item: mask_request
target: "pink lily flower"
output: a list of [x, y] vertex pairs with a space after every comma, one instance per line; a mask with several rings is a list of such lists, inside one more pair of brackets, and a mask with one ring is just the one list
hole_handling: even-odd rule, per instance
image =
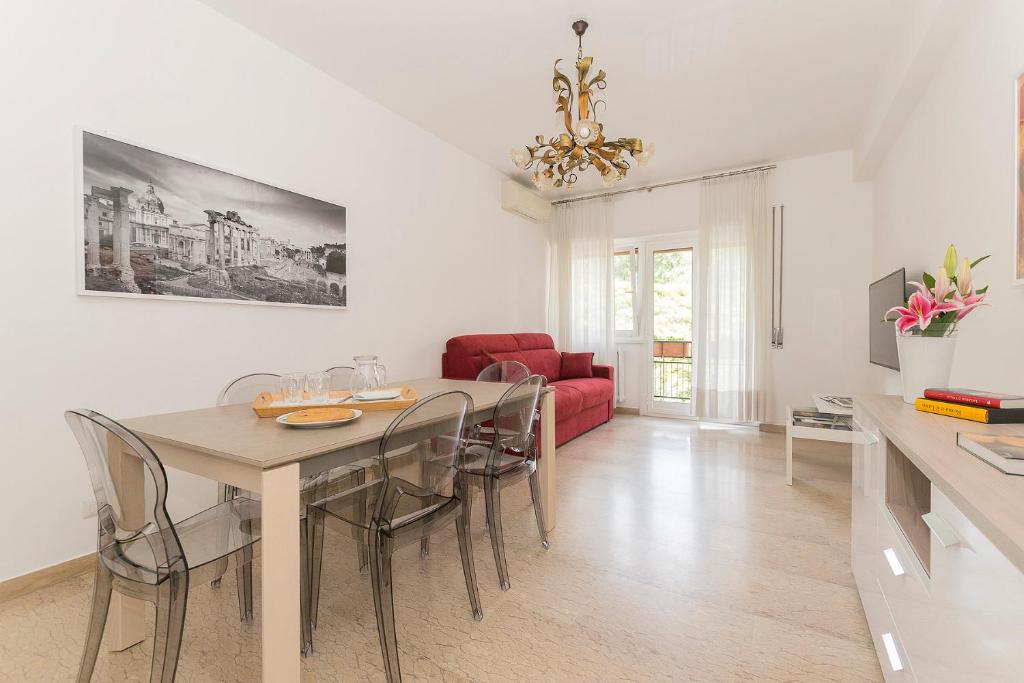
[[934, 294], [935, 301], [942, 302], [956, 289], [944, 268], [939, 268], [935, 277]]
[[886, 319], [893, 311], [900, 316], [896, 321], [896, 326], [899, 333], [903, 334], [916, 325], [922, 331], [926, 330], [933, 318], [945, 312], [961, 309], [960, 304], [952, 301], [948, 302], [936, 302], [928, 289], [918, 283], [909, 283], [918, 287], [919, 291], [912, 294], [909, 298], [906, 307], [895, 307], [886, 312]]
[[957, 283], [956, 287], [959, 294], [965, 297], [973, 293], [972, 278], [972, 271], [969, 259], [964, 258], [957, 272]]
[[956, 291], [954, 293], [952, 302], [957, 305], [957, 312], [956, 319], [958, 322], [979, 306], [988, 305], [984, 303], [985, 294], [976, 294], [972, 291], [966, 296], [962, 296], [960, 292]]

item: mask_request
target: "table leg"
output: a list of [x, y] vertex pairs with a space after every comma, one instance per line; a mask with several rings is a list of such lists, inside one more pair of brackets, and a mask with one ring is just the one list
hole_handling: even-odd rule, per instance
[[[133, 453], [124, 450], [122, 441], [110, 434], [107, 444], [107, 458], [113, 486], [117, 489], [123, 522], [129, 528], [141, 527], [145, 521], [145, 474], [143, 461]], [[146, 638], [145, 613], [145, 601], [128, 597], [114, 591], [111, 598], [105, 632], [105, 639], [111, 651], [122, 651], [139, 643]]]
[[541, 408], [541, 438], [540, 451], [541, 455], [538, 465], [542, 502], [546, 524], [546, 531], [550, 532], [556, 525], [556, 458], [555, 435], [555, 416], [554, 412], [555, 400], [553, 392], [548, 392], [543, 397]]
[[300, 562], [299, 530], [300, 495], [299, 464], [292, 464], [263, 472], [261, 481], [262, 533], [262, 681], [280, 683], [298, 682], [300, 678]]

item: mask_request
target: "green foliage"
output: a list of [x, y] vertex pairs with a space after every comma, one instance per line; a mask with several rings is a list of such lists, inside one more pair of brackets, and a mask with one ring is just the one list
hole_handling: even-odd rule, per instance
[[692, 315], [692, 251], [688, 250], [655, 252], [653, 256], [653, 333], [656, 340], [693, 340]]
[[342, 252], [333, 252], [326, 258], [326, 271], [341, 274], [346, 274], [346, 255]]

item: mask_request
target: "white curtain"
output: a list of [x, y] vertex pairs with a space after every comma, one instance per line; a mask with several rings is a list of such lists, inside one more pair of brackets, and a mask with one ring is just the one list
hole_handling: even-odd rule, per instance
[[738, 422], [761, 422], [768, 413], [766, 382], [768, 332], [770, 247], [769, 208], [767, 193], [767, 170], [702, 181], [698, 244], [698, 299], [696, 334], [695, 409], [699, 417]]
[[551, 220], [549, 238], [550, 252], [548, 288], [548, 330], [560, 350], [574, 352], [595, 352], [595, 362], [611, 364], [614, 360], [614, 285], [613, 276], [614, 238], [609, 215], [610, 206], [607, 200], [595, 199], [556, 206]]

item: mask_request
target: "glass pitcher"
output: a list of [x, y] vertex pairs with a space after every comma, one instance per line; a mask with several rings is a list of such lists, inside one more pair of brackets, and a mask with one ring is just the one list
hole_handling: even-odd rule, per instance
[[352, 374], [350, 388], [353, 395], [365, 392], [382, 390], [387, 386], [387, 378], [386, 367], [378, 362], [378, 355], [360, 355], [353, 358], [356, 365], [355, 370]]

